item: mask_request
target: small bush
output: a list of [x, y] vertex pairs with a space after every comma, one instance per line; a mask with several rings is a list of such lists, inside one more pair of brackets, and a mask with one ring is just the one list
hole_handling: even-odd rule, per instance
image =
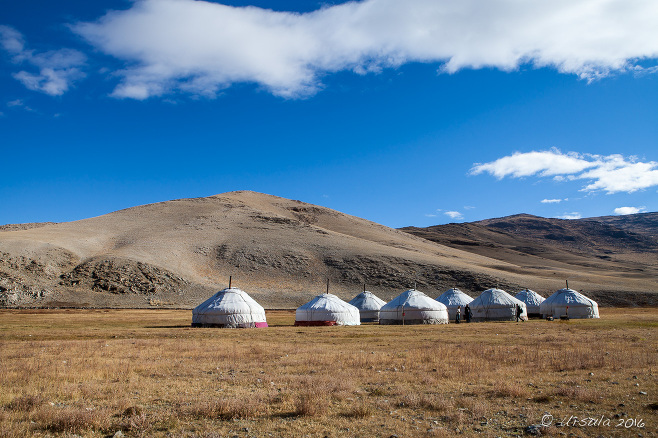
[[571, 400], [588, 401], [592, 401], [597, 399], [599, 394], [598, 390], [582, 387], [571, 386], [567, 387], [558, 388], [554, 391], [554, 395], [563, 397], [567, 398]]
[[457, 407], [467, 410], [465, 413], [469, 413], [472, 419], [483, 417], [486, 417], [488, 413], [487, 408], [488, 404], [483, 401], [485, 400], [469, 397], [460, 397], [457, 402]]
[[552, 399], [549, 395], [540, 395], [533, 398], [533, 401], [537, 403], [549, 403], [553, 400]]
[[372, 416], [374, 412], [372, 407], [368, 404], [364, 402], [360, 402], [353, 406], [349, 412], [344, 415], [348, 417], [361, 419], [368, 418]]
[[66, 432], [73, 433], [78, 433], [89, 430], [101, 430], [106, 428], [110, 425], [109, 415], [105, 412], [97, 410], [91, 410], [73, 407], [55, 408], [57, 407], [50, 407], [38, 411], [35, 415], [35, 420], [43, 428], [55, 433], [62, 433]]
[[493, 397], [500, 398], [527, 398], [529, 394], [527, 387], [518, 383], [514, 383], [500, 382], [496, 384], [496, 385], [492, 393]]
[[134, 416], [139, 415], [142, 413], [142, 409], [140, 407], [134, 406], [129, 406], [124, 410], [123, 415], [127, 417], [131, 417]]
[[366, 390], [370, 396], [386, 396], [387, 394], [386, 390], [385, 390], [381, 387], [372, 387], [374, 388], [369, 388]]
[[396, 404], [397, 407], [401, 407], [420, 408], [437, 412], [445, 412], [452, 406], [449, 400], [448, 400], [443, 396], [439, 394], [421, 394], [411, 393], [413, 394], [408, 394], [401, 398]]
[[33, 410], [45, 404], [45, 400], [39, 396], [30, 395], [26, 395], [17, 398], [13, 400], [7, 405], [7, 409], [18, 412], [28, 412]]
[[328, 400], [320, 392], [313, 391], [302, 392], [297, 400], [296, 407], [296, 414], [300, 416], [314, 417], [319, 416], [327, 412], [328, 406]]
[[224, 419], [246, 419], [255, 417], [259, 415], [262, 403], [259, 399], [254, 399], [235, 398], [231, 399], [224, 399], [220, 400], [217, 406], [219, 416]]
[[186, 406], [179, 408], [179, 413], [183, 416], [214, 419], [244, 419], [253, 418], [267, 413], [268, 409], [267, 403], [256, 397], [248, 399], [238, 398], [224, 398], [213, 400], [202, 400], [190, 406]]
[[129, 417], [127, 423], [127, 428], [129, 431], [141, 436], [146, 434], [154, 428], [154, 424], [151, 418], [143, 412]]
[[437, 412], [442, 413], [448, 411], [452, 406], [451, 402], [442, 395], [434, 394], [428, 394], [421, 398], [421, 406], [426, 409]]

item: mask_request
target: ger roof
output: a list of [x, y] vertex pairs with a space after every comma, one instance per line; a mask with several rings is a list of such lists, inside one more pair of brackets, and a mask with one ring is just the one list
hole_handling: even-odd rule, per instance
[[473, 298], [459, 289], [457, 288], [451, 288], [436, 298], [436, 301], [440, 302], [447, 306], [464, 306], [472, 302]]
[[515, 298], [526, 303], [528, 305], [534, 306], [538, 306], [546, 299], [533, 290], [525, 289], [516, 294]]
[[358, 294], [348, 303], [356, 307], [360, 310], [378, 310], [387, 303], [378, 297], [370, 291], [365, 291]]
[[394, 308], [403, 307], [406, 309], [439, 310], [447, 308], [444, 304], [436, 301], [420, 291], [414, 289], [410, 289], [402, 293], [385, 305], [383, 306], [381, 310], [394, 309]]

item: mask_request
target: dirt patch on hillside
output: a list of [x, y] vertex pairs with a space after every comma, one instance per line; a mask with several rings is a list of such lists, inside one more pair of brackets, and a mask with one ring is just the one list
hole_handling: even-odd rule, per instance
[[89, 260], [77, 266], [70, 272], [62, 275], [61, 285], [87, 288], [96, 291], [109, 292], [115, 294], [134, 294], [153, 295], [160, 292], [173, 292], [187, 286], [188, 282], [182, 278], [168, 271], [144, 263], [131, 260], [113, 258], [111, 259], [99, 259]]
[[0, 232], [24, 230], [42, 227], [57, 224], [54, 222], [40, 222], [36, 223], [12, 224], [0, 225]]

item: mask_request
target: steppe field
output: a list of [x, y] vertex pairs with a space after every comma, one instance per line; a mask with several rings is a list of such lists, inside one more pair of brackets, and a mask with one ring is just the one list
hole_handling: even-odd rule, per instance
[[228, 329], [190, 328], [190, 310], [0, 310], [0, 437], [46, 436], [123, 437], [305, 437], [517, 436], [535, 434], [547, 436], [658, 436], [658, 313], [655, 308], [601, 308], [601, 320], [502, 322], [421, 326], [293, 327], [294, 311], [268, 311], [269, 329]]

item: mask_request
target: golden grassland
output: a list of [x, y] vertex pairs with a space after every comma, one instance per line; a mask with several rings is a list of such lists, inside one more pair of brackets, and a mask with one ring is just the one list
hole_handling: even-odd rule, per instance
[[655, 436], [658, 425], [657, 381], [658, 345], [658, 311], [654, 309], [602, 309], [600, 320], [545, 321], [481, 323], [422, 326], [293, 327], [294, 311], [268, 311], [269, 329], [227, 329], [191, 328], [191, 311], [174, 310], [0, 310], [0, 437], [45, 436], [111, 436], [119, 431], [125, 436], [209, 437], [328, 436], [472, 436], [523, 436], [525, 428], [553, 416], [552, 426], [539, 429], [544, 436]]

